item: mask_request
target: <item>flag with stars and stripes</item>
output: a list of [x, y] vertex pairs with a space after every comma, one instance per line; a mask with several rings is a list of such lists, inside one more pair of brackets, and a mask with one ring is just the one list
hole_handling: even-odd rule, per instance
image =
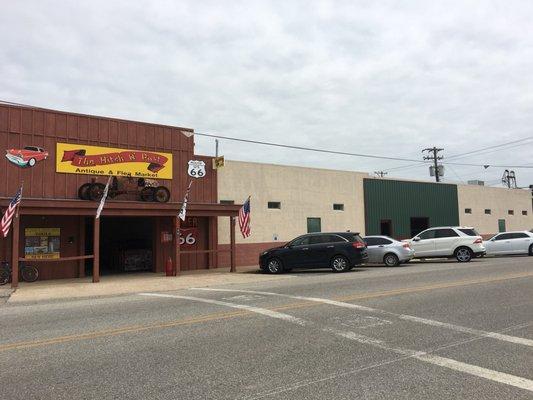
[[1, 220], [1, 229], [4, 237], [7, 237], [10, 229], [11, 224], [22, 198], [22, 186], [21, 186], [9, 204]]
[[250, 198], [249, 196], [239, 211], [238, 218], [239, 225], [241, 233], [244, 239], [251, 235], [250, 220], [250, 210], [251, 212], [250, 203]]

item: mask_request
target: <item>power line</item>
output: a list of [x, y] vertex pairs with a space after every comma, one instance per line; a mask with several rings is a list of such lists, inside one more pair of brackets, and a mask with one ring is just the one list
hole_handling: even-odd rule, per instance
[[[461, 158], [465, 156], [470, 155], [488, 150], [495, 149], [513, 144], [520, 143], [526, 141], [532, 140], [533, 136], [528, 136], [530, 137], [525, 137], [514, 141], [503, 143], [474, 150], [467, 152], [449, 156], [445, 159], [454, 159]], [[423, 165], [421, 161], [417, 162], [417, 163], [385, 169], [385, 171], [393, 171], [405, 169], [409, 169], [415, 167]], [[511, 146], [507, 148], [501, 150], [508, 150], [508, 149], [520, 146], [520, 145]], [[489, 151], [482, 154], [488, 154], [493, 152]], [[445, 160], [444, 164], [452, 164], [446, 161]]]
[[[487, 150], [493, 149], [506, 146], [512, 144], [520, 143], [525, 141], [532, 140], [533, 136], [528, 136], [530, 137], [527, 137], [516, 140], [509, 142], [503, 143], [496, 145], [490, 146], [483, 148], [478, 149], [467, 152], [454, 155], [447, 157], [447, 159], [454, 159], [480, 152]], [[516, 146], [511, 146], [514, 147]]]
[[[279, 143], [245, 139], [208, 133], [194, 132], [194, 135], [240, 142], [254, 144], [284, 148], [307, 151], [332, 154], [378, 159], [395, 160], [423, 163], [423, 161], [412, 159], [367, 154], [346, 152], [331, 150], [308, 147], [283, 144]], [[514, 168], [533, 168], [533, 166], [511, 165], [476, 164], [470, 163], [463, 163], [443, 162], [443, 164], [484, 167], [488, 165], [491, 167]]]
[[[351, 156], [365, 158], [378, 159], [400, 161], [423, 163], [423, 161], [407, 158], [385, 156], [368, 154], [347, 152], [309, 147], [283, 144], [279, 143], [239, 138], [202, 132], [194, 132], [194, 135], [246, 143], [298, 150], [322, 153]], [[491, 167], [512, 168], [533, 168], [533, 166], [509, 165], [494, 165], [490, 164]], [[0, 103], [34, 108], [35, 109], [43, 109], [41, 108], [24, 104], [11, 102], [0, 99]], [[442, 162], [445, 164], [483, 167], [488, 164], [451, 163], [447, 162]], [[189, 135], [191, 132], [187, 132]]]

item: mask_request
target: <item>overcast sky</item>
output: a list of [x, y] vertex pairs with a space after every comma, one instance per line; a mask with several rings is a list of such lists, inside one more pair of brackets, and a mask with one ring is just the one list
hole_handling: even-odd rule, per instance
[[[0, 1], [0, 99], [56, 109], [189, 127], [201, 132], [353, 152], [419, 159], [423, 148], [433, 146], [444, 147], [444, 157], [528, 137], [528, 141], [502, 149], [452, 160], [456, 162], [533, 166], [533, 1], [332, 1], [97, 1]], [[229, 159], [365, 171], [386, 170], [414, 163], [309, 153], [221, 141], [221, 152]], [[496, 185], [505, 168], [447, 166], [445, 180], [458, 181], [481, 179]], [[392, 176], [430, 180], [426, 165], [389, 171]], [[202, 154], [214, 154], [214, 140], [196, 137], [196, 152]], [[533, 169], [516, 169], [519, 186], [533, 185]]]

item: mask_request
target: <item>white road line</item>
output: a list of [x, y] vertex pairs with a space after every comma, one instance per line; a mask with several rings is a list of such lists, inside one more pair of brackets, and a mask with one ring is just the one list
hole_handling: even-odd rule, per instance
[[173, 298], [194, 301], [207, 303], [229, 307], [233, 308], [240, 309], [260, 314], [273, 318], [279, 319], [299, 325], [303, 326], [307, 324], [305, 320], [286, 314], [267, 309], [245, 305], [221, 301], [209, 299], [186, 296], [172, 295], [168, 294], [146, 293], [139, 293], [140, 295], [145, 296], [169, 298]]
[[[533, 381], [528, 379], [468, 364], [458, 361], [419, 351], [388, 346], [383, 341], [371, 338], [349, 331], [343, 331], [328, 327], [322, 329], [324, 332], [331, 333], [358, 343], [371, 346], [396, 353], [397, 354], [422, 361], [428, 363], [490, 380], [533, 392]], [[218, 305], [233, 308], [245, 310], [270, 317], [282, 320], [301, 326], [308, 326], [313, 324], [305, 320], [286, 314], [262, 308], [210, 299], [186, 296], [152, 293], [140, 293], [140, 295], [145, 296], [181, 299]]]
[[531, 347], [533, 347], [533, 340], [525, 338], [507, 335], [495, 332], [485, 331], [424, 318], [403, 314], [399, 314], [383, 310], [372, 308], [350, 303], [337, 301], [324, 298], [318, 298], [301, 296], [297, 296], [268, 292], [243, 290], [204, 288], [190, 288], [193, 290], [233, 292], [268, 295], [322, 303], [340, 307], [354, 309], [369, 312], [382, 314], [396, 317], [400, 319], [420, 323], [427, 325], [444, 328], [481, 337], [485, 337]]

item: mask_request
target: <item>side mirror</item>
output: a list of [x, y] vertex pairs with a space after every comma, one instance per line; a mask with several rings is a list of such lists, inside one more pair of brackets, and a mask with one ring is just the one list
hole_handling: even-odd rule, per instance
[[421, 240], [420, 237], [416, 236], [412, 239], [414, 242], [417, 242]]

